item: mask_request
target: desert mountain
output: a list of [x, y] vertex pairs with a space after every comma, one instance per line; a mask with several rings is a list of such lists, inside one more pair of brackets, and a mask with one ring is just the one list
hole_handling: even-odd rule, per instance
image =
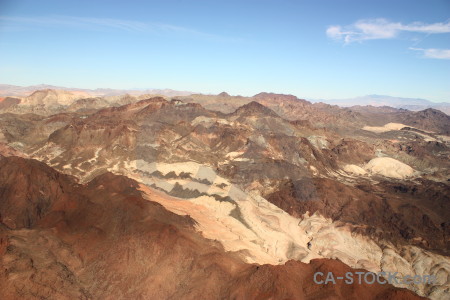
[[[420, 112], [415, 112], [407, 110], [388, 107], [359, 106], [347, 108], [342, 108], [336, 105], [331, 105], [323, 103], [312, 103], [303, 99], [300, 99], [292, 95], [286, 95], [270, 93], [260, 93], [252, 97], [230, 96], [222, 94], [220, 96], [212, 95], [193, 94], [189, 96], [176, 98], [186, 102], [193, 102], [198, 103], [208, 109], [225, 113], [229, 113], [233, 112], [240, 107], [253, 101], [255, 101], [269, 108], [283, 118], [287, 120], [295, 121], [299, 120], [308, 121], [316, 127], [329, 129], [335, 131], [341, 135], [352, 137], [355, 133], [356, 129], [366, 126], [379, 126], [390, 122], [399, 123], [427, 130], [431, 130], [437, 133], [448, 133], [448, 120], [443, 113], [436, 110], [430, 109]], [[436, 120], [429, 112], [434, 112], [435, 117], [440, 116]], [[428, 116], [422, 116], [428, 113]]]
[[71, 299], [76, 298], [87, 299], [110, 298], [120, 299], [141, 298], [181, 298], [188, 299], [211, 298], [243, 299], [267, 297], [275, 298], [316, 299], [327, 297], [338, 299], [358, 298], [375, 299], [420, 299], [410, 291], [376, 283], [347, 286], [343, 284], [320, 286], [312, 281], [314, 272], [332, 272], [338, 276], [355, 271], [339, 261], [326, 259], [314, 260], [308, 265], [294, 260], [279, 266], [246, 264], [233, 253], [225, 253], [219, 243], [206, 239], [194, 228], [195, 222], [192, 218], [172, 213], [152, 200], [163, 198], [169, 201], [171, 197], [155, 191], [142, 193], [137, 182], [124, 177], [106, 173], [83, 185], [78, 184], [74, 178], [59, 173], [42, 163], [15, 157], [0, 156], [0, 184], [1, 188], [0, 217], [0, 288], [2, 298], [22, 298], [33, 299], [46, 298]]
[[84, 98], [89, 96], [89, 94], [84, 92], [76, 92], [70, 91], [72, 92], [61, 90], [55, 90], [47, 89], [45, 90], [39, 90], [34, 92], [30, 95], [22, 99], [20, 103], [21, 105], [32, 106], [40, 105], [55, 106], [61, 106], [68, 105], [72, 104], [75, 100]]
[[[189, 290], [197, 297], [199, 291], [230, 297], [245, 298], [268, 288], [268, 281], [280, 282], [280, 288], [268, 289], [268, 296], [301, 299], [319, 299], [328, 295], [343, 299], [346, 292], [309, 287], [311, 277], [307, 275], [300, 280], [306, 284], [300, 294], [290, 274], [309, 274], [319, 265], [340, 269], [351, 268], [392, 272], [408, 275], [431, 274], [439, 279], [433, 285], [405, 284], [396, 285], [432, 299], [443, 299], [449, 294], [450, 254], [449, 124], [449, 117], [435, 109], [416, 112], [394, 109], [356, 110], [298, 99], [294, 96], [263, 93], [250, 97], [222, 95], [193, 95], [173, 98], [153, 97], [142, 99], [132, 96], [87, 98], [76, 100], [56, 113], [47, 110], [46, 114], [9, 112], [0, 114], [0, 135], [5, 155], [22, 155], [41, 161], [5, 158], [1, 169], [17, 177], [3, 183], [5, 187], [34, 176], [62, 181], [56, 184], [42, 180], [42, 184], [25, 183], [26, 189], [5, 188], [3, 221], [9, 235], [18, 234], [16, 230], [45, 230], [43, 234], [33, 231], [21, 237], [25, 242], [15, 255], [26, 257], [44, 251], [37, 237], [49, 234], [81, 256], [76, 272], [76, 290], [88, 297], [106, 297], [112, 293], [128, 297], [137, 295], [123, 286], [110, 287], [114, 276], [105, 271], [105, 283], [95, 283], [103, 288], [95, 292], [86, 282], [113, 260], [125, 265], [124, 255], [131, 260], [129, 270], [118, 267], [123, 282], [136, 282], [135, 291], [145, 291], [164, 298]], [[184, 272], [194, 267], [171, 267], [170, 261], [195, 261], [206, 267], [210, 264], [197, 256], [207, 252], [211, 260], [218, 259], [207, 276], [212, 279], [211, 287], [222, 283], [219, 290], [210, 291], [195, 288]], [[152, 270], [169, 270], [181, 276], [182, 285], [156, 287], [145, 279], [137, 280], [137, 274], [147, 274], [157, 282], [164, 282], [169, 273], [163, 273], [156, 279]], [[99, 240], [98, 249], [105, 251], [122, 238], [127, 241], [118, 250], [102, 257], [92, 248], [75, 244], [85, 236], [89, 240]], [[161, 213], [175, 232], [168, 229], [167, 245], [164, 226], [151, 229], [152, 217]], [[178, 234], [189, 238], [174, 248], [181, 253], [172, 256], [160, 250], [179, 239]], [[9, 165], [11, 160], [22, 169], [30, 167], [44, 170], [22, 176]], [[151, 260], [148, 266], [135, 266], [137, 259]], [[130, 206], [134, 203], [140, 207], [150, 206], [137, 214]], [[137, 232], [150, 232], [143, 241], [135, 238]], [[110, 199], [113, 211], [100, 199]], [[149, 250], [143, 246], [163, 242]], [[247, 287], [239, 284], [244, 280], [251, 282]], [[128, 198], [130, 192], [135, 200], [121, 201]], [[255, 274], [252, 263], [260, 266]], [[16, 207], [7, 201], [18, 201]], [[155, 240], [149, 236], [161, 236]]]

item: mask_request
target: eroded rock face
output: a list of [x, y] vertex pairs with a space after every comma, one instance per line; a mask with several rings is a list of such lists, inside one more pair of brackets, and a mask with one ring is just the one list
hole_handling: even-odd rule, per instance
[[409, 243], [432, 250], [437, 250], [441, 253], [448, 254], [448, 233], [445, 225], [449, 219], [449, 193], [446, 185], [432, 182], [425, 182], [419, 186], [411, 184], [392, 183], [385, 181], [371, 185], [350, 186], [340, 183], [336, 183], [329, 179], [318, 178], [316, 179], [306, 179], [294, 182], [286, 181], [274, 192], [267, 195], [268, 200], [292, 215], [300, 216], [307, 212], [313, 213], [317, 212], [333, 220], [360, 225], [359, 231], [378, 239], [379, 238], [402, 244]]
[[[21, 228], [13, 228], [0, 222], [0, 294], [3, 299], [25, 298], [30, 299], [52, 298], [63, 299], [94, 299], [115, 297], [115, 299], [148, 298], [220, 299], [281, 298], [310, 299], [328, 297], [339, 299], [357, 298], [378, 299], [420, 299], [411, 292], [379, 284], [345, 285], [341, 283], [323, 286], [313, 282], [314, 272], [333, 272], [337, 277], [355, 271], [341, 262], [332, 260], [314, 260], [309, 264], [293, 261], [279, 266], [246, 264], [234, 253], [225, 253], [220, 244], [204, 238], [194, 228], [195, 223], [192, 218], [172, 213], [150, 199], [144, 199], [136, 188], [138, 182], [108, 173], [96, 178], [84, 186], [75, 183], [72, 178], [58, 173], [41, 163], [14, 157], [1, 159], [0, 184], [4, 189], [1, 199], [0, 213], [20, 225], [21, 219], [10, 214], [5, 204], [23, 203], [35, 195], [34, 188], [42, 189], [32, 176], [40, 176], [49, 188], [41, 191], [41, 196], [46, 198], [47, 209], [43, 212], [30, 212], [29, 217], [34, 220]], [[14, 198], [5, 193], [18, 190], [25, 185], [24, 193]], [[25, 176], [9, 171], [19, 163]]]

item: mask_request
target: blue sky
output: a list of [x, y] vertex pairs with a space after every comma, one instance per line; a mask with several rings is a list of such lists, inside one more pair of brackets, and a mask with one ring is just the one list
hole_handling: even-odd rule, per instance
[[42, 1], [0, 0], [0, 83], [20, 85], [48, 84], [84, 88], [168, 88], [206, 93], [217, 93], [224, 91], [234, 95], [252, 95], [262, 91], [292, 94], [302, 98], [324, 99], [343, 98], [372, 94], [419, 98], [450, 102], [450, 1], [421, 0], [398, 1], [336, 1], [231, 0], [223, 1], [168, 0], [162, 1]]

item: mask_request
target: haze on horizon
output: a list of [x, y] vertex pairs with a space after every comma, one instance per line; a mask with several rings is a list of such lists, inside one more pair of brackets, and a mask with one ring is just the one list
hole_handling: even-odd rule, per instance
[[7, 0], [0, 2], [0, 83], [24, 86], [42, 84], [82, 88], [114, 88], [118, 89], [145, 88], [166, 88], [216, 94], [224, 91], [236, 95], [250, 96], [262, 91], [290, 94], [309, 99], [335, 99], [377, 94], [413, 98], [422, 98], [437, 102], [450, 102], [450, 18], [450, 3], [444, 0], [422, 1], [383, 1], [371, 2], [349, 1], [228, 1], [224, 2], [196, 1], [95, 1], [66, 2], [47, 0], [38, 2], [26, 0], [14, 1]]

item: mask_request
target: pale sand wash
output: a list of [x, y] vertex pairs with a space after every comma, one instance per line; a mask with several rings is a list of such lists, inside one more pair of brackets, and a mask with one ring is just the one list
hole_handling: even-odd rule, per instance
[[405, 179], [416, 176], [418, 172], [406, 164], [399, 161], [395, 159], [388, 157], [378, 157], [371, 160], [366, 164], [361, 167], [353, 164], [348, 164], [343, 167], [343, 169], [346, 173], [358, 176], [379, 175], [391, 178], [400, 179]]
[[[132, 162], [128, 167], [135, 172], [127, 175], [134, 178], [148, 186], [153, 185], [169, 193], [176, 183], [186, 188], [208, 194], [203, 196], [188, 199], [172, 198], [169, 202], [161, 201], [163, 205], [174, 212], [189, 215], [198, 222], [198, 229], [208, 238], [221, 241], [227, 251], [237, 251], [246, 250], [245, 258], [248, 262], [278, 264], [283, 263], [290, 259], [295, 259], [307, 262], [314, 258], [326, 257], [339, 258], [350, 265], [356, 265], [376, 271], [379, 264], [372, 264], [371, 261], [380, 261], [382, 254], [381, 249], [373, 242], [362, 236], [353, 236], [348, 228], [342, 227], [338, 228], [329, 220], [318, 215], [306, 216], [302, 219], [295, 218], [259, 196], [246, 193], [217, 174], [209, 167], [200, 165], [193, 162], [172, 164], [158, 163], [146, 163], [141, 160]], [[164, 174], [174, 171], [178, 175], [182, 173], [190, 173], [194, 179], [201, 179], [209, 181], [210, 185], [185, 179], [163, 180], [159, 178], [152, 178], [147, 175], [142, 176], [141, 170], [150, 175], [156, 170]], [[211, 195], [217, 195], [223, 197], [229, 197], [230, 201], [218, 201]], [[168, 199], [166, 195], [158, 199]], [[354, 239], [361, 240], [355, 243]], [[231, 214], [234, 209], [236, 214]], [[148, 188], [146, 192], [152, 191]]]
[[404, 124], [398, 123], [388, 123], [383, 126], [365, 126], [361, 129], [368, 131], [374, 132], [377, 133], [381, 133], [389, 131], [400, 130], [405, 127], [408, 127], [415, 128]]
[[[172, 212], [182, 215], [190, 215], [197, 223], [197, 229], [207, 238], [221, 242], [226, 251], [238, 252], [248, 263], [269, 264], [282, 264], [291, 259], [299, 260], [306, 263], [315, 258], [336, 258], [355, 268], [363, 268], [370, 271], [399, 272], [399, 276], [408, 275], [435, 275], [439, 282], [433, 286], [411, 284], [407, 285], [397, 284], [397, 286], [408, 288], [419, 294], [436, 299], [443, 299], [450, 294], [450, 259], [413, 246], [397, 249], [389, 243], [384, 243], [381, 247], [368, 237], [354, 233], [352, 225], [333, 222], [329, 219], [317, 214], [312, 215], [306, 214], [300, 219], [293, 217], [261, 197], [246, 193], [216, 174], [210, 167], [197, 164], [193, 162], [171, 164], [161, 163], [147, 163], [143, 161], [133, 161], [127, 164], [127, 175], [143, 183], [140, 189], [153, 201], [158, 202]], [[176, 183], [186, 188], [193, 189], [209, 194], [193, 198], [185, 199], [168, 196], [166, 193], [147, 187], [152, 184], [169, 193]], [[147, 175], [151, 171], [157, 170], [164, 174], [174, 171], [177, 175], [182, 172], [191, 173], [193, 179], [207, 179], [210, 185], [186, 179], [176, 179], [164, 180], [143, 175], [144, 170]], [[229, 196], [233, 201], [218, 201], [211, 195]], [[232, 214], [237, 208], [240, 215]]]
[[[376, 133], [382, 133], [392, 131], [396, 131], [401, 130], [406, 127], [416, 129], [418, 129], [414, 127], [399, 123], [389, 123], [382, 126], [365, 126], [361, 129], [368, 131], [370, 131]], [[415, 130], [414, 134], [421, 137], [427, 142], [434, 141], [438, 141], [435, 137], [416, 131]], [[425, 132], [431, 134], [433, 134], [433, 132], [420, 129], [422, 130], [419, 131]], [[443, 137], [438, 140], [444, 141]]]
[[409, 166], [395, 159], [388, 157], [378, 157], [369, 161], [365, 166], [365, 170], [373, 174], [383, 175], [383, 176], [392, 178], [403, 179], [413, 176], [415, 172], [415, 170]]
[[[388, 123], [383, 126], [365, 126], [361, 129], [368, 131], [374, 132], [377, 133], [381, 133], [391, 131], [395, 131], [400, 130], [406, 127], [415, 129], [419, 130], [415, 127], [399, 123]], [[420, 131], [432, 134], [434, 132], [421, 129], [420, 130]], [[415, 134], [417, 134], [430, 138], [429, 136], [415, 132]]]

